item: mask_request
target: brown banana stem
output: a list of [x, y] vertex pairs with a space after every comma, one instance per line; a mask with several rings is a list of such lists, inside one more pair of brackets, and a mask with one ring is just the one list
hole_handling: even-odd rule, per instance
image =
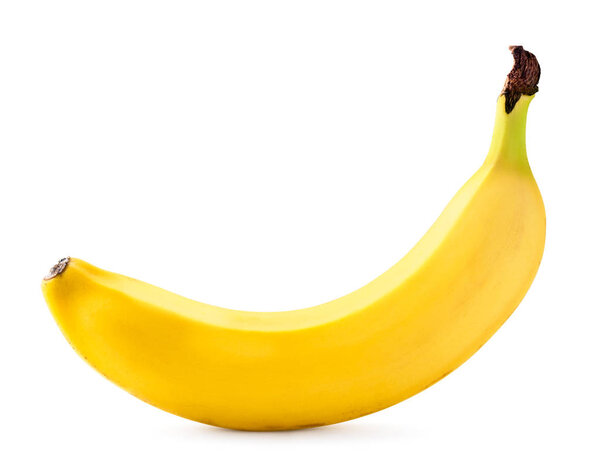
[[538, 90], [538, 84], [540, 77], [541, 70], [535, 55], [526, 50], [521, 46], [512, 46], [508, 48], [512, 52], [514, 59], [514, 66], [508, 75], [503, 89], [501, 95], [505, 95], [505, 110], [507, 114], [510, 113], [522, 95], [534, 95]]

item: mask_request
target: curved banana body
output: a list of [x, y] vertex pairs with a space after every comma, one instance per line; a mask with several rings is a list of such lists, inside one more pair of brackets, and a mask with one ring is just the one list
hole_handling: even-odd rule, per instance
[[532, 282], [544, 251], [545, 217], [542, 200], [528, 163], [525, 148], [525, 123], [527, 108], [532, 97], [523, 95], [509, 114], [505, 113], [505, 96], [500, 96], [492, 145], [486, 162], [459, 191], [424, 237], [400, 262], [366, 286], [342, 298], [307, 309], [282, 312], [248, 312], [225, 309], [196, 302], [133, 279], [101, 270], [80, 260], [71, 259], [61, 273], [43, 282], [43, 291], [48, 304], [64, 334], [75, 350], [102, 374], [138, 398], [174, 414], [207, 424], [243, 430], [279, 430], [317, 426], [348, 420], [391, 406], [430, 386], [469, 358], [505, 321], [521, 301]]

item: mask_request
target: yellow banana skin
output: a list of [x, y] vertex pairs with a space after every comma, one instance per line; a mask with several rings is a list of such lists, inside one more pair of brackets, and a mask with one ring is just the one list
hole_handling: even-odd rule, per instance
[[131, 278], [102, 270], [72, 257], [61, 272], [43, 282], [43, 293], [52, 313], [68, 341], [81, 356], [108, 379], [144, 401], [176, 415], [215, 426], [254, 431], [298, 429], [341, 422], [386, 408], [418, 393], [451, 372], [478, 350], [514, 311], [534, 279], [544, 249], [545, 215], [542, 199], [528, 163], [525, 147], [526, 110], [533, 96], [522, 95], [509, 115], [505, 110], [505, 96], [499, 97], [492, 146], [483, 165], [455, 196], [431, 228], [401, 261], [363, 288], [334, 301], [301, 310], [277, 312], [249, 312], [226, 309], [193, 301]]

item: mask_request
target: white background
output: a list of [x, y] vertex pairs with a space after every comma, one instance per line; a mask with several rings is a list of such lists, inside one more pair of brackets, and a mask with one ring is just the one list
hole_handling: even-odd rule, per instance
[[[0, 3], [0, 152], [2, 360], [2, 460], [89, 460], [442, 460], [598, 460], [599, 273], [599, 98], [598, 12], [593, 1], [412, 2], [384, 1], [10, 1]], [[268, 310], [299, 308], [330, 300], [363, 285], [395, 263], [417, 241], [458, 188], [482, 162], [489, 146], [496, 98], [513, 63], [507, 45], [522, 44], [537, 55], [542, 67], [540, 91], [529, 109], [528, 154], [548, 210], [547, 249], [537, 278], [517, 312], [470, 361], [432, 388], [390, 409], [350, 422], [318, 429], [278, 433], [243, 433], [218, 429], [175, 417], [138, 401], [97, 374], [70, 349], [47, 310], [39, 287], [42, 276], [59, 257], [71, 255], [205, 302], [241, 309]]]

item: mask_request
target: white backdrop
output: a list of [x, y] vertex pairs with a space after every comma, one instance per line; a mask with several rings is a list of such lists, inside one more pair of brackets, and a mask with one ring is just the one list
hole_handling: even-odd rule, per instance
[[[5, 1], [0, 4], [0, 145], [2, 352], [2, 460], [331, 460], [598, 460], [598, 368], [600, 305], [598, 294], [599, 94], [594, 87], [600, 79], [596, 2], [500, 1], [180, 1]], [[529, 109], [528, 154], [546, 204], [548, 220], [547, 248], [537, 279], [516, 313], [470, 361], [432, 388], [390, 409], [350, 422], [312, 430], [266, 434], [221, 430], [172, 416], [135, 399], [92, 370], [68, 347], [44, 303], [39, 286], [43, 275], [59, 257], [71, 255], [205, 302], [238, 309], [269, 310], [300, 308], [336, 298], [368, 282], [398, 260], [419, 239], [457, 189], [483, 161], [489, 147], [496, 100], [513, 60], [506, 47], [520, 43], [537, 55], [542, 67], [540, 91]]]

